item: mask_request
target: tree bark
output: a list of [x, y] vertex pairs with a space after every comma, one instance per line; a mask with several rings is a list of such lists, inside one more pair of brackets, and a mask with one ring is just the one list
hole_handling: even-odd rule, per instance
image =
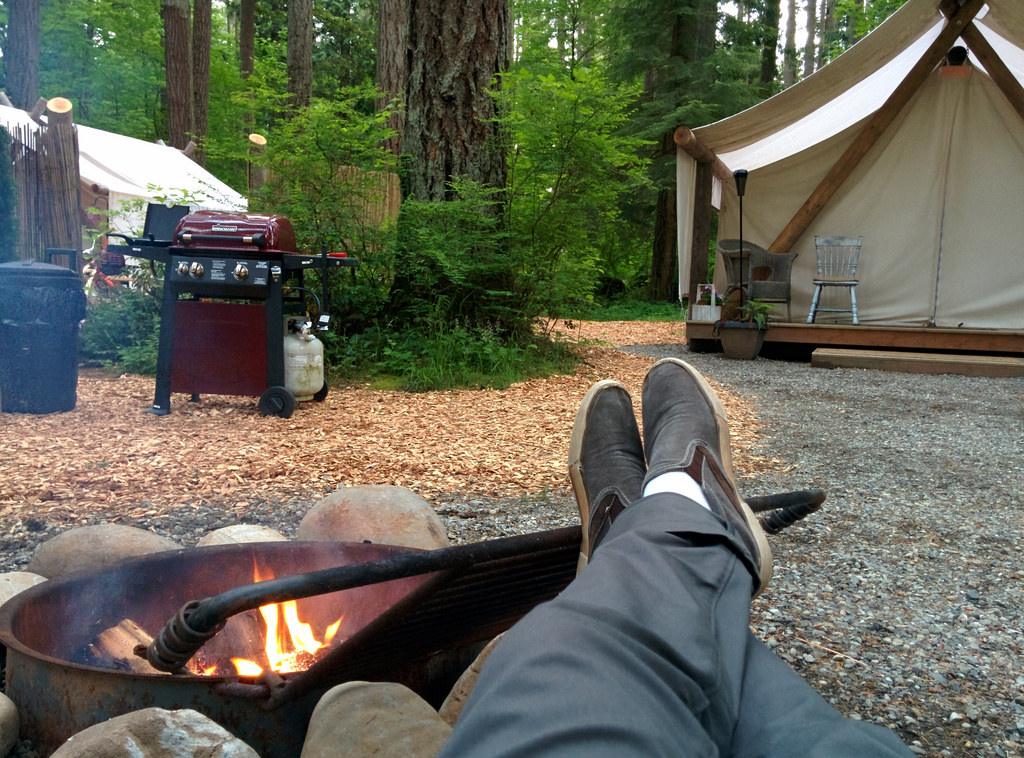
[[[656, 300], [674, 301], [686, 294], [679, 292], [675, 191], [673, 183], [659, 189], [656, 204], [651, 266], [651, 271], [648, 283], [648, 295]], [[716, 0], [694, 0], [692, 13], [676, 13], [669, 57], [682, 57], [688, 64], [706, 59], [713, 52], [717, 7]], [[662, 137], [660, 154], [663, 159], [670, 159], [675, 152], [674, 134], [670, 132]], [[652, 76], [645, 83], [645, 89], [654, 89], [660, 85]]]
[[207, 132], [210, 82], [210, 55], [212, 28], [212, 0], [194, 0], [192, 40], [193, 110], [193, 122], [194, 133], [199, 140], [198, 148], [192, 158], [199, 164], [205, 166], [205, 151], [202, 144]]
[[38, 99], [39, 75], [40, 8], [40, 0], [7, 0], [8, 12], [7, 44], [4, 50], [4, 59], [7, 69], [7, 93], [14, 106], [27, 111]]
[[299, 108], [309, 105], [312, 95], [313, 0], [288, 0], [287, 67], [288, 88], [293, 106]]
[[166, 75], [166, 102], [168, 117], [168, 138], [171, 145], [180, 149], [184, 148], [190, 140], [189, 135], [193, 128], [193, 115], [192, 111], [193, 95], [190, 16], [189, 0], [163, 0], [162, 13], [164, 28], [164, 51]]
[[771, 94], [770, 89], [778, 74], [777, 53], [779, 39], [781, 6], [781, 0], [766, 0], [763, 11], [762, 21], [764, 29], [764, 36], [762, 40], [762, 51], [761, 82], [766, 88], [766, 95]]
[[817, 13], [816, 0], [806, 0], [805, 13], [807, 36], [804, 49], [804, 64], [803, 73], [804, 77], [810, 76], [814, 71], [817, 58], [816, 51], [816, 37], [818, 28], [817, 21]]
[[255, 41], [255, 0], [240, 0], [239, 23], [239, 46], [240, 68], [241, 78], [246, 79], [254, 73]]
[[423, 201], [439, 201], [453, 198], [449, 182], [463, 176], [489, 187], [505, 188], [507, 169], [503, 135], [493, 120], [497, 107], [490, 91], [501, 85], [493, 79], [507, 69], [510, 45], [507, 0], [482, 0], [473, 4], [449, 2], [445, 0], [408, 0], [410, 66], [408, 70], [406, 121], [403, 138], [403, 150], [409, 156], [407, 194]]
[[[407, 0], [380, 0], [377, 42], [376, 85], [382, 95], [377, 104], [378, 110], [382, 110], [391, 100], [397, 100], [404, 105], [408, 72], [407, 44], [408, 34]], [[401, 154], [402, 139], [405, 123], [404, 108], [392, 112], [387, 125], [394, 131], [394, 135], [386, 143], [386, 148], [396, 156]]]
[[796, 37], [797, 15], [797, 0], [787, 0], [787, 18], [786, 37], [783, 58], [782, 83], [784, 88], [787, 88], [796, 82], [797, 61]]

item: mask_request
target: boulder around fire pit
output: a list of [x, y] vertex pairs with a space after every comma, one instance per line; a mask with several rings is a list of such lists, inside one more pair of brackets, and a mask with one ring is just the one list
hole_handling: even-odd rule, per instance
[[210, 758], [260, 758], [256, 751], [211, 720], [194, 710], [184, 709], [171, 711], [159, 708], [146, 708], [114, 718], [81, 731], [64, 743], [52, 754], [53, 758], [123, 758], [128, 755], [137, 758], [178, 758], [184, 756], [202, 756]]
[[103, 569], [117, 564], [127, 559], [164, 551], [180, 549], [181, 545], [169, 539], [139, 528], [117, 524], [100, 524], [73, 528], [41, 544], [33, 555], [27, 567], [28, 571], [51, 579], [74, 571]]
[[299, 524], [295, 539], [315, 541], [368, 541], [379, 544], [398, 545], [423, 549], [436, 549], [446, 547], [450, 544], [444, 524], [428, 501], [408, 489], [390, 485], [361, 485], [349, 487], [342, 487], [325, 497], [310, 510]]

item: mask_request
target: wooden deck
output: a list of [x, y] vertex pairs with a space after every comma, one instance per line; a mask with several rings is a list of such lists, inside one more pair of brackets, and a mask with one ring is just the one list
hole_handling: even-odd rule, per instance
[[[1024, 358], [1024, 330], [951, 329], [837, 324], [814, 324], [774, 322], [767, 333], [761, 355], [765, 357], [810, 362], [813, 352], [819, 348], [843, 348], [862, 352], [895, 351], [914, 353], [951, 354], [978, 356], [1003, 356], [1013, 358]], [[713, 334], [714, 324], [710, 322], [690, 321], [686, 325], [687, 343], [691, 350], [699, 352], [715, 352], [721, 349]], [[921, 366], [925, 356], [908, 364]]]

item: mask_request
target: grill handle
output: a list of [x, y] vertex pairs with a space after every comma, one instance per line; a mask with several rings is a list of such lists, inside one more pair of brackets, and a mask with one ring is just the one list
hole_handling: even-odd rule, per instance
[[255, 246], [259, 248], [265, 247], [266, 243], [266, 236], [263, 232], [251, 235], [232, 235], [202, 234], [186, 232], [182, 232], [177, 235], [178, 240], [182, 242], [232, 242]]

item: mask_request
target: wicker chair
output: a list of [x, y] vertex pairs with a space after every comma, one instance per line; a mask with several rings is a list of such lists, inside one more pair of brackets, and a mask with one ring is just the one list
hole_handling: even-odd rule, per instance
[[[749, 298], [770, 302], [785, 303], [787, 308], [787, 321], [791, 321], [791, 271], [797, 253], [770, 253], [762, 247], [744, 239], [743, 244], [743, 254], [744, 272], [743, 283]], [[738, 239], [725, 239], [717, 241], [718, 260], [724, 261], [729, 287], [738, 286], [740, 282], [740, 243]]]
[[[858, 283], [857, 268], [863, 237], [823, 237], [815, 236], [815, 243], [817, 262], [817, 275], [813, 280], [815, 289], [807, 321], [808, 325], [814, 323], [817, 313], [823, 312], [842, 313], [851, 313], [853, 325], [859, 325], [855, 288]], [[845, 287], [849, 290], [851, 304], [849, 308], [819, 308], [819, 301], [824, 287]]]

